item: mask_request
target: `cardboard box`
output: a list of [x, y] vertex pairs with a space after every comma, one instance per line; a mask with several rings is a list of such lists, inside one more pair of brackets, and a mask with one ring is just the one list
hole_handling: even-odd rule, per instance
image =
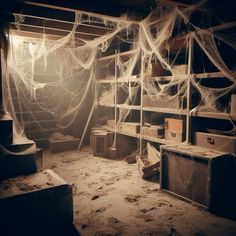
[[155, 95], [149, 96], [148, 94], [144, 94], [143, 97], [143, 106], [146, 107], [156, 107], [163, 108], [178, 109], [179, 107], [179, 97], [177, 96], [161, 96]]
[[182, 142], [184, 137], [183, 121], [178, 119], [168, 118], [166, 118], [165, 121], [165, 139], [177, 142]]
[[218, 134], [209, 133], [201, 132], [195, 132], [194, 144], [198, 146], [204, 147], [209, 149], [221, 151], [233, 154], [236, 154], [236, 136], [229, 136]]
[[148, 136], [158, 138], [164, 138], [164, 127], [162, 126], [158, 126], [152, 125], [150, 126], [144, 126], [143, 129], [143, 134], [144, 136]]
[[19, 176], [15, 178], [5, 180], [1, 182], [0, 191], [0, 226], [2, 235], [54, 235], [55, 232], [59, 232], [72, 225], [73, 217], [73, 211], [72, 188], [62, 179], [51, 170], [44, 170], [46, 171], [26, 176]]
[[135, 134], [141, 133], [140, 132], [140, 123], [134, 122], [122, 122], [121, 121], [119, 130], [122, 132], [130, 133]]

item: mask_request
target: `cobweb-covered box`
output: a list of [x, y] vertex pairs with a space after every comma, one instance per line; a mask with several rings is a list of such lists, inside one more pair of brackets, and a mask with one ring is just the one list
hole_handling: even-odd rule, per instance
[[228, 154], [221, 152], [186, 144], [180, 145], [167, 145], [161, 147], [161, 165], [160, 184], [162, 189], [180, 197], [197, 203], [207, 208], [211, 211], [223, 214], [226, 209], [226, 203], [229, 196], [229, 184], [230, 180], [229, 167], [230, 163]]

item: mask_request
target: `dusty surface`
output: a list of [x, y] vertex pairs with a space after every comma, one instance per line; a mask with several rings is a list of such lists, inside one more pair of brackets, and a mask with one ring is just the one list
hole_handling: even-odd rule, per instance
[[57, 154], [44, 153], [44, 168], [50, 168], [69, 183], [73, 184], [74, 192], [74, 222], [75, 226], [81, 235], [141, 235], [192, 235], [197, 236], [212, 235], [216, 236], [229, 235], [236, 235], [236, 222], [213, 215], [198, 207], [169, 195], [159, 190], [159, 185], [158, 181], [148, 181], [142, 180], [135, 164], [128, 164], [123, 160], [111, 160], [99, 157], [93, 157], [88, 147], [82, 151], [68, 152]]

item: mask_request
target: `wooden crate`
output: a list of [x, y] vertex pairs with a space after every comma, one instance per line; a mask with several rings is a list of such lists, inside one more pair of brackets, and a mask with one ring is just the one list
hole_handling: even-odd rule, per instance
[[76, 138], [74, 138], [70, 140], [50, 140], [49, 138], [49, 149], [51, 153], [56, 153], [66, 151], [79, 149], [78, 148], [80, 140], [81, 139]]
[[122, 132], [130, 133], [135, 134], [141, 133], [140, 132], [140, 123], [134, 122], [122, 122], [121, 121], [119, 130]]
[[148, 136], [158, 138], [164, 138], [164, 127], [162, 126], [158, 126], [152, 125], [150, 126], [144, 126], [143, 129], [143, 134], [144, 136]]
[[161, 164], [160, 185], [162, 189], [178, 196], [184, 199], [195, 202], [207, 208], [211, 211], [223, 214], [225, 213], [225, 202], [227, 202], [228, 192], [228, 185], [230, 176], [229, 173], [229, 157], [227, 153], [220, 152], [185, 144], [180, 144], [178, 145], [167, 145], [161, 146]]
[[236, 137], [234, 136], [229, 136], [218, 134], [209, 133], [201, 132], [195, 132], [194, 144], [198, 146], [199, 146], [211, 149], [225, 152], [233, 154], [236, 154]]
[[60, 232], [68, 226], [71, 226], [73, 219], [73, 211], [72, 188], [62, 179], [51, 170], [44, 170], [46, 171], [26, 176], [19, 176], [19, 177], [1, 181], [0, 190], [0, 219], [1, 235], [54, 235], [55, 232]]
[[108, 137], [107, 132], [101, 133], [103, 132], [97, 132], [99, 133], [94, 133], [93, 136], [93, 155], [96, 156], [100, 156], [105, 157], [107, 156], [108, 142]]
[[177, 142], [182, 142], [184, 139], [185, 132], [184, 131], [183, 121], [182, 120], [170, 118], [166, 118], [165, 121], [165, 139]]
[[138, 165], [138, 169], [142, 177], [143, 178], [145, 179], [150, 177], [158, 173], [159, 173], [160, 164], [160, 160], [159, 155], [156, 149], [148, 143], [147, 144], [147, 156], [143, 158], [142, 158], [139, 156], [136, 157], [136, 158]]

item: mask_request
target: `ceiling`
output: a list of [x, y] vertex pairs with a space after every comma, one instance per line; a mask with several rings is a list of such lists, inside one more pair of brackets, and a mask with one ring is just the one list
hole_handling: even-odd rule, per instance
[[[21, 0], [9, 0], [7, 1], [0, 1], [0, 22], [10, 22], [13, 29], [16, 29], [15, 19], [12, 13], [19, 13], [26, 16], [21, 26], [22, 33], [28, 35], [34, 33], [34, 35], [41, 34], [46, 31], [46, 33], [52, 37], [62, 37], [68, 34], [72, 30], [75, 15], [74, 12], [78, 10], [102, 15], [106, 15], [116, 17], [126, 14], [131, 18], [129, 19], [140, 20], [147, 16], [153, 8], [158, 8], [158, 3], [154, 0], [134, 0], [130, 1], [126, 0], [27, 0], [29, 1]], [[207, 15], [210, 11], [221, 23], [235, 21], [235, 17], [236, 7], [235, 0], [209, 0], [205, 0], [208, 4], [209, 9], [203, 9], [203, 11], [207, 11]], [[77, 34], [78, 38], [87, 39], [91, 39], [100, 36], [110, 30], [103, 26], [85, 25], [81, 25], [78, 30]], [[173, 4], [184, 7], [197, 2], [193, 0], [160, 0], [164, 3]], [[198, 14], [197, 16], [194, 18], [198, 18]]]

